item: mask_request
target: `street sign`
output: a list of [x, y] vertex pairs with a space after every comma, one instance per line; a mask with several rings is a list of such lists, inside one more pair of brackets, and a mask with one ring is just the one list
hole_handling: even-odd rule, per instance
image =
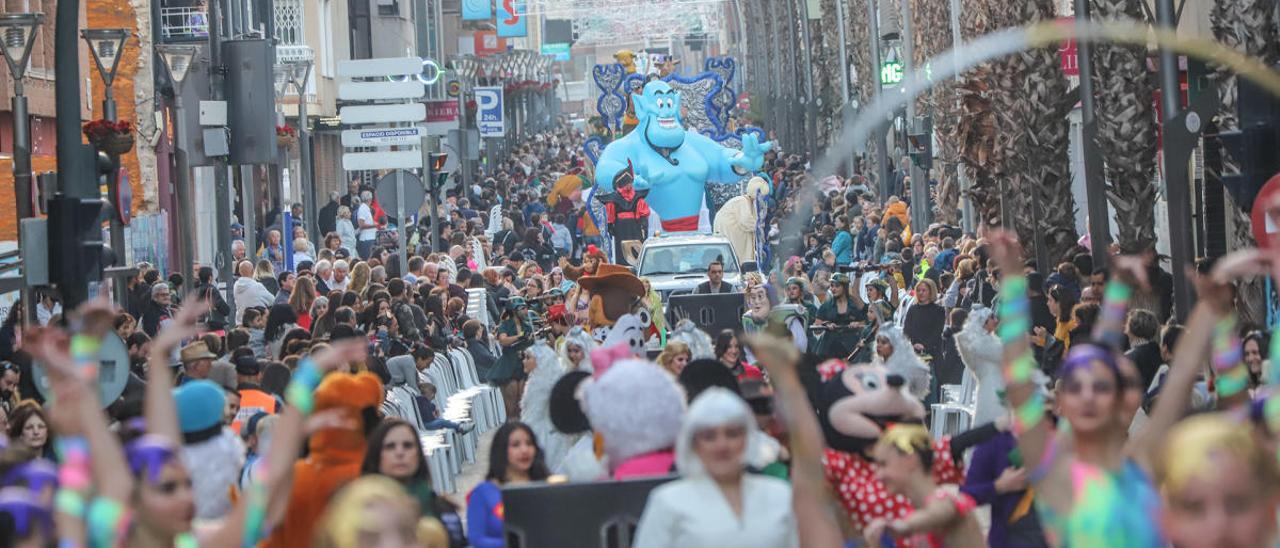
[[387, 169], [420, 169], [422, 165], [422, 152], [418, 150], [408, 150], [406, 151], [357, 152], [348, 152], [343, 155], [342, 161], [343, 169], [347, 171], [380, 170]]
[[[97, 382], [100, 403], [105, 407], [110, 405], [118, 399], [125, 389], [130, 372], [129, 353], [124, 341], [114, 332], [108, 331], [102, 339], [99, 354]], [[32, 365], [33, 381], [38, 392], [47, 400], [52, 400], [53, 394], [44, 365], [35, 361]]]
[[377, 128], [346, 130], [342, 131], [342, 143], [344, 147], [408, 146], [415, 146], [421, 144], [421, 138], [427, 134], [426, 127], [419, 127], [395, 128]]
[[492, 0], [462, 0], [461, 4], [462, 12], [462, 21], [489, 20], [492, 16]]
[[505, 133], [503, 87], [478, 87], [474, 89], [477, 114], [477, 126], [481, 137], [502, 137]]
[[459, 108], [457, 100], [444, 100], [442, 101], [427, 101], [425, 107], [427, 111], [426, 122], [426, 129], [430, 135], [443, 135], [450, 131], [459, 127]]
[[344, 78], [366, 78], [395, 76], [416, 75], [421, 73], [423, 66], [423, 59], [419, 57], [404, 57], [402, 58], [384, 58], [340, 61], [338, 65], [338, 76]]
[[421, 98], [425, 93], [425, 84], [417, 78], [400, 81], [342, 82], [339, 88], [339, 99], [345, 101], [364, 101]]
[[881, 84], [885, 85], [896, 85], [902, 82], [904, 78], [904, 68], [902, 62], [895, 60], [891, 60], [883, 62], [880, 73]]
[[449, 80], [447, 87], [447, 95], [452, 98], [456, 98], [460, 95], [461, 91], [461, 83], [457, 80]]
[[[397, 210], [398, 204], [396, 187], [399, 181], [403, 181], [404, 214], [409, 215], [415, 215], [421, 207], [425, 200], [425, 189], [421, 179], [414, 173], [402, 170], [396, 170], [379, 178], [375, 184], [375, 195], [378, 203], [384, 211], [394, 214]], [[422, 152], [414, 152], [420, 156]]]
[[341, 121], [345, 125], [380, 123], [407, 122], [418, 122], [426, 119], [426, 106], [421, 103], [408, 103], [402, 104], [351, 106], [341, 107], [340, 114]]
[[1258, 192], [1254, 200], [1251, 213], [1251, 221], [1253, 234], [1260, 248], [1269, 250], [1275, 243], [1278, 228], [1267, 214], [1268, 207], [1280, 197], [1280, 175], [1276, 175], [1267, 181]]
[[554, 56], [555, 61], [569, 61], [571, 57], [571, 44], [567, 43], [552, 43], [548, 44], [542, 44], [541, 49], [541, 53], [544, 55], [550, 55]]

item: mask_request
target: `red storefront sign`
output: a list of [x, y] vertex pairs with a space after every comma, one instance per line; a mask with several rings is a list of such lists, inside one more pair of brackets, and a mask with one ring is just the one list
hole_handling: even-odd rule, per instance
[[481, 57], [498, 54], [506, 51], [507, 48], [506, 39], [497, 36], [496, 31], [490, 30], [484, 30], [474, 32], [474, 50], [476, 56]]
[[1078, 54], [1078, 42], [1073, 39], [1069, 41], [1059, 45], [1059, 52], [1061, 59], [1061, 65], [1064, 75], [1071, 76], [1077, 76], [1080, 74]]

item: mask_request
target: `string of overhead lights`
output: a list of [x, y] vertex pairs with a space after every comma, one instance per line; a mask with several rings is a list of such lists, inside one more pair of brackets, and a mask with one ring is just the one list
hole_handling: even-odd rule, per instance
[[701, 33], [715, 33], [721, 30], [725, 0], [529, 0], [524, 3], [526, 14], [550, 18], [572, 19], [576, 39], [580, 43], [614, 42], [622, 40], [665, 37]]

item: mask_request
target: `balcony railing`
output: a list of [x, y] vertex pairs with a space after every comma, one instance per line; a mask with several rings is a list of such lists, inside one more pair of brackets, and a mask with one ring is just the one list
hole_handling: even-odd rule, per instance
[[178, 40], [207, 38], [209, 30], [208, 16], [205, 10], [195, 7], [162, 7], [160, 11], [162, 38], [166, 40]]

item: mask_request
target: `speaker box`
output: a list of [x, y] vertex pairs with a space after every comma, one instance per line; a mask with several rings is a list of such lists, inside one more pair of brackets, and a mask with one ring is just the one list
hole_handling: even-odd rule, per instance
[[502, 490], [507, 548], [573, 547], [578, 548], [630, 548], [636, 528], [650, 492], [658, 486], [672, 480], [674, 476], [648, 479], [508, 487]]

